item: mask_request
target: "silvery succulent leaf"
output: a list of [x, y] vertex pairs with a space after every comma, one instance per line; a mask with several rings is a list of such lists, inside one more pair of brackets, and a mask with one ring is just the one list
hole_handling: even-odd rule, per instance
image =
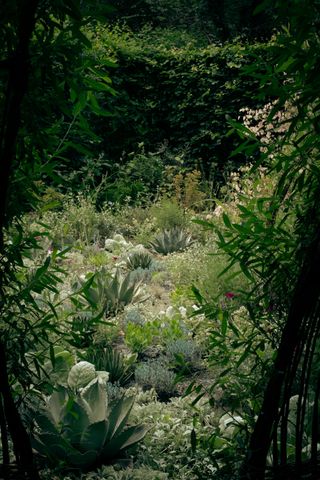
[[81, 396], [82, 400], [86, 403], [91, 424], [106, 419], [107, 405], [107, 397], [105, 385], [101, 384], [97, 378], [88, 384], [81, 392]]
[[68, 376], [68, 383], [69, 387], [73, 389], [78, 389], [87, 386], [92, 380], [96, 378], [96, 373], [94, 365], [85, 361], [81, 361], [74, 365], [71, 369]]

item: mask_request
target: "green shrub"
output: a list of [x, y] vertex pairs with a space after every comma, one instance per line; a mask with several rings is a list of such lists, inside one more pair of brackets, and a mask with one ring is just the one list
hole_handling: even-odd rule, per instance
[[81, 195], [74, 198], [65, 198], [62, 211], [49, 211], [44, 214], [41, 221], [50, 227], [50, 235], [53, 242], [56, 246], [61, 247], [78, 243], [82, 245], [89, 245], [93, 243], [101, 243], [105, 237], [109, 236], [113, 233], [115, 228], [114, 219], [110, 211], [106, 209], [99, 212], [96, 209], [94, 200], [87, 196]]
[[99, 249], [96, 248], [96, 246], [92, 247], [91, 246], [83, 252], [84, 256], [84, 260], [85, 264], [92, 268], [93, 267], [100, 269], [100, 268], [110, 264], [111, 260], [109, 255], [108, 254], [108, 253], [103, 250]]
[[125, 313], [124, 318], [124, 323], [126, 326], [129, 322], [130, 323], [142, 326], [145, 322], [145, 319], [141, 313], [138, 308], [128, 308]]
[[168, 358], [170, 363], [177, 371], [185, 373], [189, 373], [199, 368], [200, 364], [201, 356], [199, 348], [196, 343], [192, 340], [188, 340], [181, 338], [168, 342], [166, 346], [166, 354]]
[[177, 392], [175, 380], [175, 374], [170, 370], [168, 368], [163, 361], [156, 360], [142, 363], [136, 367], [135, 374], [135, 379], [136, 383], [144, 388], [148, 389], [153, 388], [156, 390], [158, 395], [161, 400], [167, 400], [172, 396], [176, 395]]
[[[163, 180], [163, 173], [164, 169], [162, 156], [156, 153], [144, 152], [143, 142], [138, 145], [139, 148], [138, 152], [126, 153], [122, 152], [121, 158], [122, 162], [113, 166], [112, 177], [113, 181], [107, 181], [104, 188], [105, 196], [104, 201], [106, 201], [121, 205], [125, 204], [130, 205], [144, 205], [148, 203], [150, 199], [154, 199]], [[121, 232], [127, 236], [128, 232], [123, 231], [123, 227], [130, 224], [132, 220], [127, 218], [127, 222], [124, 222], [125, 218], [121, 219]], [[143, 216], [141, 211], [132, 211], [134, 218], [139, 217], [140, 221]], [[136, 150], [136, 144], [131, 146]]]
[[175, 199], [167, 198], [163, 198], [160, 202], [151, 207], [150, 212], [150, 216], [155, 218], [156, 227], [157, 227], [161, 230], [171, 229], [177, 227], [184, 227], [186, 224], [186, 219], [185, 214]]
[[[148, 424], [151, 428], [144, 440], [143, 445], [137, 447], [138, 451], [138, 457], [143, 463], [162, 470], [169, 474], [169, 478], [180, 480], [199, 480], [220, 478], [217, 474], [217, 466], [221, 461], [221, 451], [217, 448], [213, 449], [209, 441], [206, 447], [206, 441], [214, 435], [217, 422], [216, 414], [209, 403], [205, 398], [199, 401], [196, 409], [192, 403], [195, 397], [173, 397], [168, 403], [156, 402], [141, 404], [136, 402], [132, 414], [135, 419]], [[197, 447], [195, 451], [192, 449], [191, 436], [193, 430], [196, 435], [197, 441]], [[228, 480], [233, 477], [227, 476]]]
[[146, 348], [153, 344], [155, 338], [159, 333], [159, 327], [152, 322], [145, 322], [143, 325], [131, 323], [128, 323], [125, 328], [125, 342], [127, 345], [134, 353], [141, 354], [146, 350]]
[[108, 467], [103, 470], [103, 474], [105, 475], [105, 480], [168, 480], [168, 476], [166, 473], [152, 469], [146, 466], [142, 466], [137, 468], [128, 468], [124, 470], [115, 470], [114, 467]]
[[[170, 273], [174, 285], [182, 290], [189, 289], [192, 284], [197, 286], [203, 296], [214, 299], [220, 295], [225, 299], [224, 294], [227, 292], [234, 292], [245, 291], [248, 287], [248, 279], [239, 271], [239, 267], [235, 264], [225, 275], [219, 277], [219, 274], [227, 267], [228, 259], [226, 255], [218, 254], [214, 237], [205, 245], [200, 245], [196, 242], [187, 250], [178, 254], [166, 257], [166, 264], [167, 268]], [[234, 300], [235, 303], [237, 297]]]
[[[184, 321], [181, 317], [179, 313], [174, 313], [173, 316], [162, 315], [158, 318], [153, 321], [154, 324], [158, 326], [160, 336], [163, 343], [167, 344], [167, 342], [172, 341], [186, 337], [190, 332], [186, 325]], [[170, 308], [168, 306], [167, 313]]]
[[[187, 41], [181, 45], [168, 45], [167, 36], [171, 35], [167, 30], [159, 41], [154, 41], [148, 30], [137, 35], [127, 30], [122, 32], [119, 28], [112, 29], [101, 29], [96, 40], [96, 50], [102, 56], [113, 55], [117, 62], [117, 66], [113, 71], [114, 87], [120, 94], [108, 101], [108, 106], [113, 112], [113, 116], [97, 123], [97, 133], [104, 137], [103, 147], [109, 158], [116, 159], [123, 158], [123, 151], [130, 152], [134, 151], [138, 142], [144, 142], [145, 151], [154, 152], [154, 146], [167, 142], [169, 151], [186, 151], [184, 166], [196, 168], [200, 162], [202, 171], [213, 180], [222, 181], [221, 173], [226, 167], [226, 159], [239, 144], [238, 135], [226, 135], [230, 128], [225, 116], [236, 119], [242, 107], [253, 106], [256, 102], [254, 95], [258, 88], [258, 82], [248, 75], [240, 74], [242, 68], [249, 64], [254, 56], [267, 57], [268, 45], [264, 44], [233, 43], [213, 44], [201, 48], [195, 43]], [[121, 187], [121, 197], [135, 195], [133, 188], [138, 182], [138, 188], [142, 189], [139, 174], [136, 181], [134, 174], [132, 183], [125, 181], [126, 190]], [[247, 156], [240, 153], [234, 158], [239, 163], [247, 161]], [[117, 183], [115, 179], [113, 195], [117, 196]], [[178, 163], [172, 154], [171, 164]], [[166, 152], [162, 152], [156, 156], [164, 157]]]
[[148, 202], [144, 207], [131, 205], [126, 203], [121, 205], [114, 211], [114, 217], [117, 227], [117, 231], [126, 237], [131, 239], [135, 239], [135, 243], [144, 244], [145, 242], [144, 238], [148, 238], [155, 232], [155, 226], [152, 219], [150, 217], [149, 213]]
[[[114, 465], [116, 466], [103, 466], [96, 471], [87, 474], [81, 477], [82, 480], [168, 480], [168, 475], [165, 473], [147, 466], [143, 466], [136, 467], [136, 466], [124, 468], [120, 466]], [[44, 480], [52, 480], [52, 471], [41, 471], [41, 478]], [[64, 480], [79, 480], [79, 476], [71, 474], [66, 477], [63, 477]], [[56, 476], [53, 480], [58, 480]]]
[[157, 235], [154, 240], [149, 243], [150, 247], [156, 252], [161, 254], [166, 255], [170, 253], [182, 251], [188, 248], [194, 242], [190, 234], [183, 230], [177, 227], [176, 227], [169, 230], [165, 230]]

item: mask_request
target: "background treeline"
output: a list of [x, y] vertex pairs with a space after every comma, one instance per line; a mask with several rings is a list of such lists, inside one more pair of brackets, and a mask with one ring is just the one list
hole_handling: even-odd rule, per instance
[[[258, 79], [244, 73], [243, 67], [250, 64], [257, 58], [264, 58], [267, 64], [269, 43], [275, 21], [271, 13], [253, 15], [256, 2], [247, 0], [218, 2], [201, 0], [192, 2], [167, 0], [158, 2], [147, 0], [139, 2], [110, 1], [106, 17], [101, 23], [83, 27], [82, 31], [94, 44], [93, 50], [86, 49], [84, 39], [60, 34], [41, 53], [35, 52], [36, 78], [32, 79], [31, 103], [26, 110], [26, 118], [33, 117], [36, 131], [43, 131], [38, 119], [51, 124], [41, 142], [46, 144], [56, 159], [54, 172], [60, 176], [53, 181], [61, 192], [71, 188], [75, 191], [96, 189], [103, 183], [97, 196], [98, 203], [128, 201], [135, 202], [148, 194], [155, 197], [167, 165], [174, 166], [177, 171], [199, 169], [208, 190], [217, 194], [228, 173], [247, 162], [247, 155], [240, 152], [230, 160], [230, 155], [241, 142], [237, 135], [228, 133], [230, 129], [229, 119], [239, 119], [243, 107], [257, 107]], [[50, 99], [52, 91], [62, 91], [57, 97], [60, 105], [47, 109], [47, 100], [37, 93], [44, 85]], [[65, 60], [72, 57], [75, 75], [70, 79], [66, 74]], [[52, 117], [46, 120], [46, 113], [57, 110], [57, 118], [52, 127]], [[40, 179], [49, 182], [42, 170]], [[71, 98], [73, 109], [66, 106]], [[53, 182], [51, 168], [49, 183]]]
[[[101, 118], [96, 122], [95, 131], [102, 139], [100, 147], [108, 159], [119, 159], [123, 152], [136, 151], [139, 143], [143, 142], [145, 149], [152, 152], [165, 149], [164, 161], [170, 161], [170, 157], [181, 157], [183, 166], [199, 169], [207, 179], [219, 179], [228, 162], [229, 156], [239, 142], [236, 136], [225, 137], [229, 129], [228, 118], [238, 118], [242, 107], [254, 107], [253, 92], [257, 90], [257, 81], [239, 72], [255, 56], [267, 56], [267, 47], [263, 44], [243, 45], [239, 43], [230, 43], [220, 46], [212, 45], [205, 47], [199, 47], [185, 34], [184, 45], [177, 47], [171, 41], [181, 41], [180, 35], [169, 32], [156, 33], [151, 31], [137, 35], [129, 33], [103, 31], [99, 40], [103, 50], [110, 53], [117, 63], [117, 67], [112, 72], [113, 85], [118, 94], [111, 99], [107, 98], [107, 106], [112, 114], [109, 118]], [[234, 156], [234, 162], [242, 163], [246, 160], [242, 155]]]
[[132, 0], [128, 2], [123, 0], [111, 0], [110, 4], [116, 8], [111, 17], [113, 21], [118, 20], [127, 24], [135, 31], [140, 30], [144, 25], [148, 24], [155, 28], [171, 28], [187, 30], [205, 41], [228, 40], [235, 36], [244, 34], [248, 37], [255, 38], [269, 38], [271, 29], [274, 25], [274, 19], [270, 7], [259, 15], [253, 15], [254, 11], [260, 2], [255, 0], [158, 0]]

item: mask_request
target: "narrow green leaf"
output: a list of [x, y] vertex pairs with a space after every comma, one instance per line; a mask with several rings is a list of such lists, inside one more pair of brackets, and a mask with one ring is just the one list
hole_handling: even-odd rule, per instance
[[227, 214], [225, 213], [223, 213], [222, 218], [224, 223], [227, 228], [232, 229], [232, 225], [230, 220]]
[[52, 344], [51, 343], [49, 347], [50, 359], [52, 364], [53, 370], [55, 367], [55, 355], [54, 348]]
[[227, 332], [228, 325], [228, 321], [226, 317], [223, 314], [223, 316], [221, 324], [221, 332], [223, 336], [225, 336]]

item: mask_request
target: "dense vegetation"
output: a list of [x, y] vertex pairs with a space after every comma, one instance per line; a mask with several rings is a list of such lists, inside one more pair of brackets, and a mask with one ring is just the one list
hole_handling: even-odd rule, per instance
[[1, 225], [0, 312], [0, 398], [1, 474], [2, 478], [113, 479], [180, 480], [294, 478], [318, 478], [319, 404], [319, 201], [319, 2], [231, 0], [213, 3], [206, 0], [78, 1], [19, 0], [1, 5], [0, 109], [2, 121], [0, 133], [0, 215]]

